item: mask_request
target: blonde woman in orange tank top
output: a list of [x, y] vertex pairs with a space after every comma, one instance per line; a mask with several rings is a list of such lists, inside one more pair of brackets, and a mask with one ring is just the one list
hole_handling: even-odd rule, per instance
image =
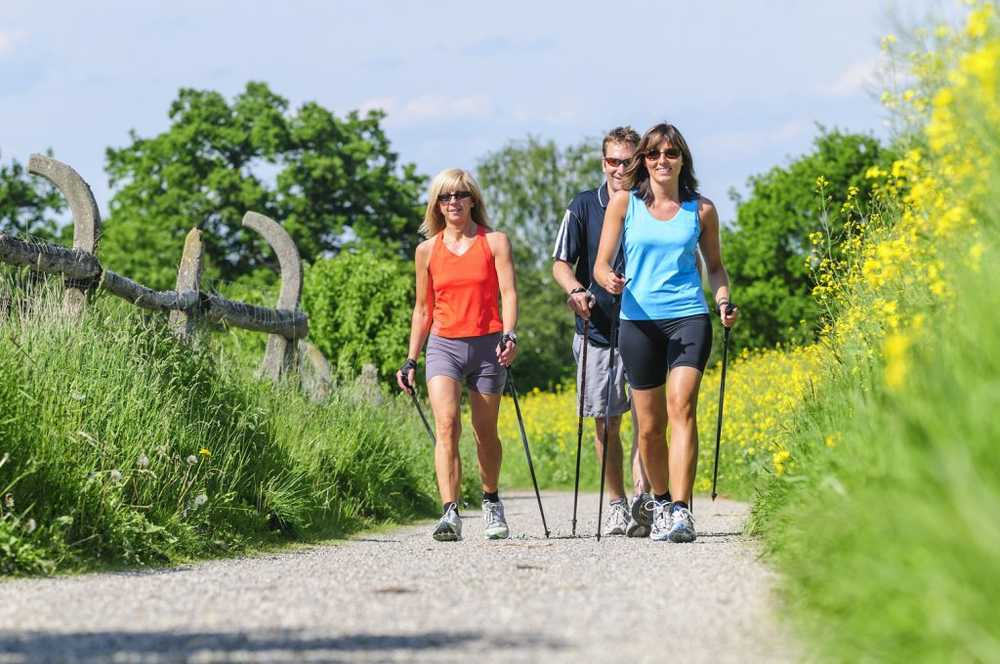
[[510, 536], [498, 490], [502, 451], [497, 431], [497, 418], [508, 367], [517, 355], [517, 290], [510, 242], [505, 234], [491, 230], [479, 186], [468, 172], [453, 168], [439, 173], [431, 184], [422, 232], [428, 238], [415, 249], [416, 292], [406, 364], [396, 373], [399, 388], [410, 393], [420, 352], [426, 343], [426, 370], [428, 394], [435, 421], [435, 469], [444, 512], [432, 534], [437, 541], [461, 540], [462, 523], [457, 509], [462, 475], [458, 446], [461, 430], [460, 408], [463, 385], [467, 386], [472, 422], [475, 434], [483, 496], [484, 532], [487, 539], [504, 539]]

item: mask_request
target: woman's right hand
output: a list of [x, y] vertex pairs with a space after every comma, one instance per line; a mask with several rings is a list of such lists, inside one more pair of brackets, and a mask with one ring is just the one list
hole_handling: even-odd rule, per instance
[[413, 385], [415, 378], [415, 370], [417, 365], [415, 360], [408, 358], [401, 368], [396, 373], [397, 382], [400, 389], [409, 394], [413, 394]]

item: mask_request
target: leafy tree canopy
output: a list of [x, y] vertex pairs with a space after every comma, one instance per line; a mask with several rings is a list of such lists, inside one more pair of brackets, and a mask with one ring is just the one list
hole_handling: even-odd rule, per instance
[[[733, 284], [733, 298], [741, 307], [744, 320], [737, 328], [740, 344], [757, 347], [812, 339], [818, 326], [820, 313], [810, 294], [813, 285], [804, 261], [810, 249], [809, 233], [821, 230], [825, 220], [835, 237], [843, 229], [843, 220], [839, 213], [851, 187], [857, 187], [859, 201], [869, 201], [872, 187], [871, 180], [864, 178], [865, 171], [872, 165], [887, 166], [894, 158], [894, 152], [871, 136], [821, 128], [812, 150], [783, 167], [779, 166], [749, 179], [750, 194], [744, 201], [737, 198], [737, 219], [732, 228], [723, 228], [722, 239], [724, 260]], [[817, 178], [826, 178], [825, 201], [817, 191]]]
[[169, 109], [170, 127], [149, 139], [132, 132], [130, 146], [106, 150], [106, 167], [114, 193], [101, 251], [102, 260], [114, 269], [158, 288], [172, 287], [185, 233], [194, 225], [203, 228], [208, 275], [230, 282], [263, 267], [277, 268], [275, 258], [253, 231], [244, 230], [240, 224], [245, 211], [254, 210], [275, 218], [289, 231], [306, 261], [334, 254], [348, 244], [368, 245], [386, 253], [409, 254], [418, 239], [416, 231], [422, 217], [419, 200], [426, 179], [416, 173], [414, 164], [400, 165], [379, 123], [385, 115], [375, 110], [363, 116], [353, 110], [342, 119], [313, 101], [292, 112], [289, 103], [263, 83], [253, 81], [231, 101], [215, 91], [182, 89]]
[[60, 235], [58, 215], [66, 209], [66, 201], [60, 192], [52, 185], [42, 178], [28, 174], [26, 168], [15, 159], [8, 165], [0, 165], [0, 232], [10, 233], [24, 238], [33, 237], [42, 240], [53, 241]]

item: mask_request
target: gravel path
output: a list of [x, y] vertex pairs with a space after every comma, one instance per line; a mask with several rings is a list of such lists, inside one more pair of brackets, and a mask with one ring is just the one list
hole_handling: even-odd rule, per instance
[[155, 572], [104, 574], [0, 583], [0, 662], [145, 662], [580, 662], [709, 662], [794, 661], [790, 638], [772, 615], [772, 575], [757, 559], [755, 544], [740, 534], [748, 508], [739, 502], [698, 500], [696, 511], [699, 540], [690, 546], [615, 537], [594, 540], [596, 495], [582, 496], [578, 532], [588, 537], [569, 540], [572, 494], [544, 494], [543, 499], [553, 538], [544, 540], [533, 494], [512, 494], [505, 501], [514, 539], [501, 542], [483, 542], [480, 512], [464, 511], [464, 542], [439, 544], [430, 539], [428, 523], [289, 553], [207, 563]]

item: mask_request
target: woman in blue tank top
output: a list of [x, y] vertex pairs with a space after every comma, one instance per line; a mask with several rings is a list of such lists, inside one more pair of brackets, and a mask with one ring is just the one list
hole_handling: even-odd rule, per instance
[[[696, 413], [699, 384], [711, 349], [712, 332], [696, 254], [700, 248], [708, 274], [709, 286], [724, 326], [732, 327], [740, 313], [729, 305], [729, 280], [721, 258], [718, 214], [712, 202], [698, 194], [692, 155], [682, 135], [672, 124], [660, 123], [646, 132], [625, 172], [625, 190], [616, 193], [607, 207], [593, 278], [609, 292], [622, 295], [618, 344], [636, 408], [641, 455], [655, 493], [651, 539], [690, 543], [697, 537], [690, 508], [698, 453]], [[621, 243], [625, 258], [624, 276], [610, 265]], [[672, 429], [669, 448], [664, 445], [667, 421]]]

